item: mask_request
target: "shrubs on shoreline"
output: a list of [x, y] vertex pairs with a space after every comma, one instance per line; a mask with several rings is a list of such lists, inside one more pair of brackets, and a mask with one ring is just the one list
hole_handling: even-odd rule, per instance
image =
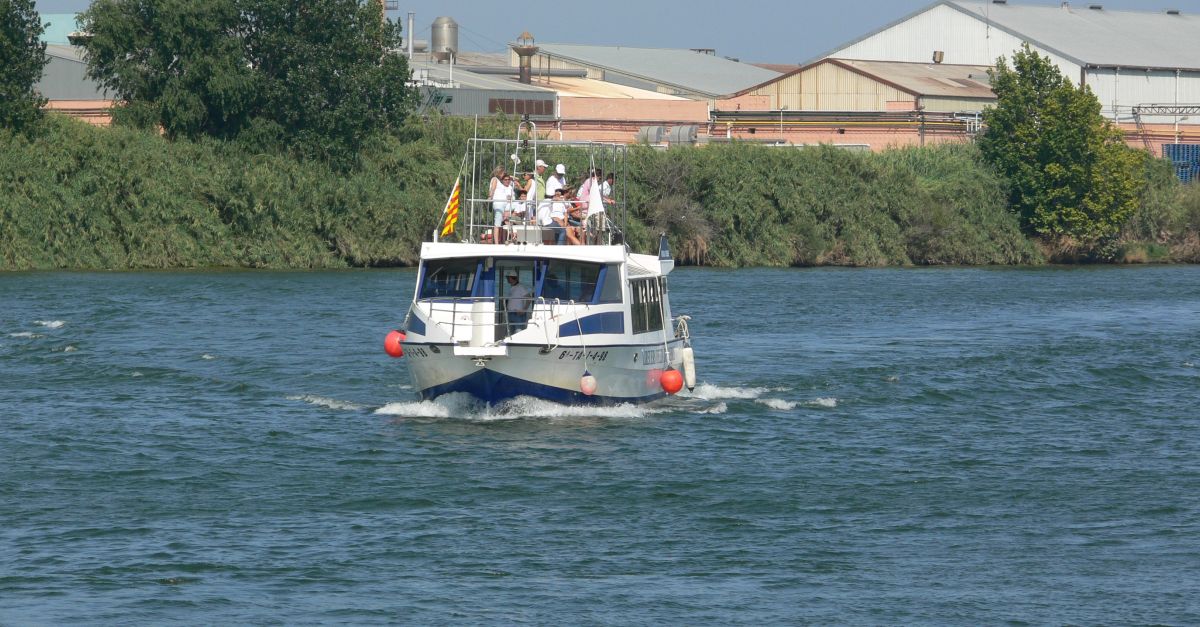
[[[37, 137], [0, 133], [0, 270], [228, 267], [321, 268], [414, 265], [421, 243], [434, 229], [456, 173], [469, 123], [452, 119], [413, 120], [400, 139], [378, 139], [366, 146], [357, 169], [341, 173], [325, 164], [272, 154], [253, 154], [235, 142], [168, 140], [152, 133], [124, 128], [100, 129], [52, 114]], [[1026, 238], [1006, 204], [1007, 184], [986, 165], [972, 144], [898, 149], [877, 153], [854, 153], [830, 147], [785, 149], [736, 144], [659, 151], [643, 146], [631, 148], [626, 182], [633, 219], [627, 230], [633, 249], [652, 252], [658, 231], [668, 231], [680, 263], [718, 266], [1024, 264], [1048, 261], [1200, 261], [1200, 192], [1176, 183], [1167, 164], [1152, 161], [1147, 170], [1148, 185], [1139, 206], [1118, 236], [1082, 250], [1068, 242], [1047, 243]], [[509, 134], [495, 124], [494, 134]]]

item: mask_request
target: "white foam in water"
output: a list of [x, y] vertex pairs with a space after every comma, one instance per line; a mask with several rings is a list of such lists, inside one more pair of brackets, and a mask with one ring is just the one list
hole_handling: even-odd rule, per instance
[[216, 358], [215, 356], [206, 353], [201, 355], [201, 359], [206, 360], [215, 360]]
[[74, 352], [78, 350], [74, 345], [67, 345], [64, 349], [63, 347], [63, 352]]
[[704, 410], [700, 410], [694, 413], [704, 415], [717, 415], [726, 413], [728, 410], [728, 405], [724, 402], [719, 402], [714, 406]]
[[835, 408], [838, 404], [838, 399], [830, 397], [826, 397], [824, 398], [818, 398], [807, 402], [806, 405], [814, 407]]
[[448, 418], [468, 412], [479, 411], [471, 408], [470, 398], [464, 395], [453, 394], [441, 397], [434, 401], [418, 401], [389, 403], [375, 410], [375, 414], [412, 418]]
[[795, 408], [798, 403], [779, 399], [770, 398], [766, 399], [755, 399], [755, 402], [766, 406], [772, 409], [781, 410], [790, 410]]
[[31, 332], [19, 332], [15, 333], [9, 333], [8, 336], [14, 338], [40, 338], [44, 337], [44, 335]]
[[66, 324], [65, 321], [59, 320], [53, 320], [49, 321], [43, 320], [35, 320], [34, 323], [41, 326], [51, 329], [56, 329], [60, 328]]
[[452, 418], [477, 421], [510, 420], [525, 418], [615, 418], [620, 419], [641, 418], [653, 414], [672, 411], [668, 408], [626, 404], [606, 406], [565, 405], [531, 397], [522, 396], [504, 402], [490, 408], [465, 394], [448, 394], [432, 401], [397, 402], [388, 404], [376, 410], [377, 414], [414, 418]]
[[661, 407], [654, 407], [643, 405], [623, 404], [608, 406], [565, 405], [531, 397], [518, 397], [503, 403], [492, 409], [491, 414], [499, 418], [521, 418], [525, 417], [548, 418], [581, 417], [622, 418], [639, 418], [671, 410]]
[[351, 402], [338, 400], [314, 395], [296, 395], [287, 397], [288, 400], [296, 400], [305, 402], [314, 405], [331, 409], [353, 411], [365, 409], [365, 406]]
[[686, 394], [681, 393], [681, 396], [689, 396], [706, 400], [733, 399], [755, 399], [772, 390], [767, 388], [755, 387], [721, 387], [706, 383], [701, 383], [692, 391]]

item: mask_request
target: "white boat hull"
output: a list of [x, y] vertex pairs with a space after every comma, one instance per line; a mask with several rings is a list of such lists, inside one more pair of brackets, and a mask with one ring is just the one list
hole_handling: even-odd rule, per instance
[[[507, 355], [483, 358], [455, 355], [453, 345], [405, 343], [405, 351], [414, 385], [425, 400], [451, 393], [467, 393], [488, 404], [494, 404], [519, 396], [529, 396], [566, 404], [589, 404], [606, 405], [649, 402], [665, 395], [658, 378], [668, 365], [677, 369], [681, 366], [682, 340], [672, 339], [664, 350], [664, 344], [608, 346], [561, 346], [549, 349], [544, 345], [507, 345]], [[587, 395], [580, 390], [580, 380], [586, 370], [596, 378], [595, 394]]]

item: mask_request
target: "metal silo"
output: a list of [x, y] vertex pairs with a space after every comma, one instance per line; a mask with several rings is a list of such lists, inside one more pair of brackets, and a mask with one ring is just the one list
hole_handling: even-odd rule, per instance
[[431, 45], [430, 52], [439, 62], [448, 60], [458, 52], [458, 24], [450, 17], [436, 17], [431, 26]]

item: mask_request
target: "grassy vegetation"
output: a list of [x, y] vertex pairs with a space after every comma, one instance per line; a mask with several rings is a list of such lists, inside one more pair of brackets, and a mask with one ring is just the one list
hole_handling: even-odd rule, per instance
[[[358, 169], [340, 173], [326, 165], [273, 154], [256, 154], [236, 142], [167, 140], [155, 134], [126, 128], [100, 129], [52, 115], [38, 136], [0, 135], [0, 269], [107, 269], [205, 267], [331, 267], [409, 265], [416, 262], [420, 244], [436, 225], [474, 122], [441, 118], [413, 121], [400, 138], [374, 141], [365, 148]], [[640, 146], [631, 151], [628, 188], [635, 218], [627, 230], [634, 249], [651, 252], [658, 232], [668, 231], [681, 262], [722, 266], [791, 265], [1023, 264], [1065, 257], [1054, 247], [1041, 246], [1021, 234], [1016, 216], [1006, 207], [1006, 183], [982, 162], [976, 147], [965, 144], [861, 154], [827, 147], [800, 150], [733, 144], [659, 151]], [[1151, 183], [1121, 235], [1077, 258], [1120, 261], [1200, 261], [1200, 192], [1176, 184], [1167, 165], [1155, 162], [1146, 173]], [[487, 122], [481, 133], [511, 137], [513, 124]]]

